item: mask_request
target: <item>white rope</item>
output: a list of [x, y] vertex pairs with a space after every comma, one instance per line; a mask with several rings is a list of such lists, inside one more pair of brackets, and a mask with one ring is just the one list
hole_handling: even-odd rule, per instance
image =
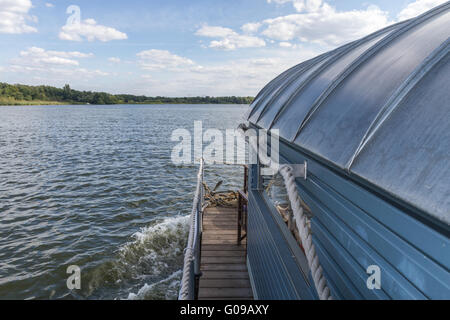
[[318, 295], [321, 300], [333, 300], [325, 278], [323, 274], [323, 270], [320, 264], [312, 239], [311, 229], [308, 223], [308, 219], [303, 210], [301, 204], [301, 200], [298, 193], [294, 175], [293, 174], [293, 169], [287, 165], [281, 165], [279, 171], [279, 172], [283, 178], [285, 183], [294, 216], [303, 247], [305, 251], [307, 260]]
[[185, 253], [184, 260], [183, 273], [181, 282], [181, 286], [179, 294], [179, 300], [194, 300], [194, 292], [191, 292], [191, 283], [195, 280], [191, 278], [191, 273], [192, 263], [195, 259], [196, 248], [197, 241], [199, 241], [199, 233], [197, 221], [199, 217], [197, 215], [201, 213], [198, 210], [200, 199], [202, 192], [203, 169], [204, 163], [202, 158], [200, 164], [199, 172], [197, 178], [197, 183], [196, 190], [193, 202], [193, 206], [190, 218], [190, 229], [187, 246], [184, 252]]

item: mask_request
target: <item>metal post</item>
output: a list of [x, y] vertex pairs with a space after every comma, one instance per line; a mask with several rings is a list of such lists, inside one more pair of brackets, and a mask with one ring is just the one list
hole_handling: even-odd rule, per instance
[[241, 244], [242, 234], [242, 197], [240, 193], [238, 195], [238, 232], [238, 236], [237, 241], [239, 246]]

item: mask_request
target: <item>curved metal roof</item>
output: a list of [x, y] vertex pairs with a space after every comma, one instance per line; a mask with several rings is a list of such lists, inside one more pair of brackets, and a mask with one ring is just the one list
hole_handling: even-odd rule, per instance
[[293, 67], [270, 82], [257, 96], [251, 106], [247, 121], [266, 130], [279, 129], [280, 137], [305, 150], [338, 169], [343, 170], [434, 217], [450, 226], [450, 67], [449, 63], [450, 1], [416, 18], [388, 27], [373, 34]]

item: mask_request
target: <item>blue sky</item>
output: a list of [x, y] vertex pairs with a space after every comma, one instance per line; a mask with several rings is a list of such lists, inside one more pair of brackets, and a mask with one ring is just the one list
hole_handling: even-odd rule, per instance
[[[284, 70], [304, 60], [377, 30], [387, 25], [419, 14], [445, 1], [441, 0], [370, 0], [366, 1], [344, 0], [131, 0], [124, 1], [114, 0], [47, 0], [0, 0], [0, 82], [36, 85], [43, 84], [61, 87], [68, 82], [74, 89], [150, 95], [185, 96], [254, 95], [271, 79]], [[69, 15], [67, 10], [72, 4], [80, 9], [79, 20], [76, 7]]]

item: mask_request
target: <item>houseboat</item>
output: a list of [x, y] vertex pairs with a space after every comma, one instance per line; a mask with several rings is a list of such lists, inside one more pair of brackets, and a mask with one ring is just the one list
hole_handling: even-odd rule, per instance
[[267, 134], [279, 136], [280, 178], [279, 187], [284, 188], [287, 202], [283, 205], [275, 201], [268, 190], [273, 177], [262, 175], [264, 164], [260, 162], [246, 166], [244, 188], [238, 192], [235, 206], [208, 206], [203, 185], [203, 160], [200, 167], [179, 299], [341, 300], [381, 299], [450, 299], [450, 65], [449, 61], [450, 1], [416, 18], [398, 23], [293, 67], [272, 80], [256, 97], [250, 108], [244, 130], [266, 130]]

